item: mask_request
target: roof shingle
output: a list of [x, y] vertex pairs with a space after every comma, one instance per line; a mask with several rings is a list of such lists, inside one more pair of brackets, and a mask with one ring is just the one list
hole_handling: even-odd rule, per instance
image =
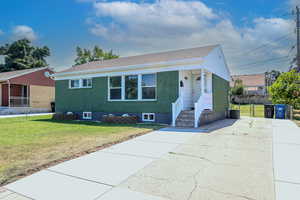
[[118, 67], [136, 65], [155, 63], [163, 62], [172, 61], [183, 59], [195, 58], [199, 58], [207, 56], [212, 50], [219, 46], [220, 45], [209, 45], [211, 46], [207, 46], [187, 49], [176, 50], [164, 52], [147, 54], [143, 55], [134, 56], [126, 57], [122, 57], [114, 59], [101, 61], [97, 61], [84, 64], [72, 67], [66, 70], [60, 72], [58, 73], [72, 72], [98, 69], [110, 67]]

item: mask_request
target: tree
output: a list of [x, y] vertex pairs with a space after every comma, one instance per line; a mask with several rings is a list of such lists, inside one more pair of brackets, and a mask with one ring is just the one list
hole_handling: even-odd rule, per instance
[[41, 47], [35, 47], [31, 45], [31, 42], [27, 39], [22, 39], [16, 41], [11, 44], [5, 44], [4, 46], [0, 46], [0, 55], [4, 56], [4, 64], [0, 66], [0, 72], [19, 70], [26, 69], [41, 67], [45, 67], [48, 66], [48, 65], [45, 59], [46, 57], [50, 56], [50, 49], [46, 46], [39, 48]]
[[243, 95], [244, 91], [244, 88], [242, 80], [238, 79], [234, 81], [234, 87], [232, 87], [230, 93], [232, 94], [230, 95], [234, 95], [238, 96]]
[[282, 72], [275, 70], [271, 70], [273, 71], [267, 72], [265, 74], [266, 80], [266, 84], [267, 86], [271, 86], [277, 79], [280, 75], [281, 73]]
[[76, 52], [77, 56], [75, 60], [75, 65], [79, 65], [84, 64], [89, 62], [105, 60], [117, 58], [120, 56], [113, 54], [112, 50], [106, 52], [102, 49], [96, 45], [93, 49], [92, 51], [88, 49], [78, 47], [76, 48]]
[[298, 73], [294, 70], [292, 70], [292, 71], [284, 73], [281, 74], [269, 89], [269, 90], [271, 97], [273, 103], [278, 104], [286, 104], [291, 105], [295, 107], [299, 105], [300, 103], [300, 74]]

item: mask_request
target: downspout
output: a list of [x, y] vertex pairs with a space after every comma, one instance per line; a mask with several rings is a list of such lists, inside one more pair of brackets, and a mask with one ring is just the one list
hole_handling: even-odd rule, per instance
[[11, 81], [7, 80], [8, 84], [8, 107], [10, 107], [10, 93], [11, 95], [10, 86], [10, 82]]

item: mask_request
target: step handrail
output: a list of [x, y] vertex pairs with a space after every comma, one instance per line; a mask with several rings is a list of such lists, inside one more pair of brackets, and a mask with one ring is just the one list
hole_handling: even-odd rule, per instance
[[213, 106], [212, 108], [213, 101], [212, 103], [212, 93], [203, 93], [195, 103], [194, 106], [195, 111], [194, 112], [194, 127], [197, 128], [199, 127], [199, 119], [203, 110], [208, 109], [212, 110]]
[[173, 103], [172, 104], [172, 126], [175, 126], [176, 124], [176, 120], [178, 116], [183, 109], [183, 99], [180, 95], [177, 100]]

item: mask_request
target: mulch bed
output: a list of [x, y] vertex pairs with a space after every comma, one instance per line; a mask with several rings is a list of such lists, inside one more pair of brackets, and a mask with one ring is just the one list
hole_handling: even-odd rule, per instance
[[107, 143], [100, 146], [95, 147], [73, 155], [69, 156], [56, 160], [50, 162], [39, 166], [28, 170], [13, 177], [9, 180], [6, 180], [0, 183], [0, 187], [4, 186], [17, 180], [33, 174], [44, 169], [48, 168], [66, 161], [70, 160], [89, 154], [109, 147], [116, 144], [121, 143], [134, 138], [141, 136], [153, 131], [154, 130], [150, 130], [137, 134], [128, 136], [116, 141]]

